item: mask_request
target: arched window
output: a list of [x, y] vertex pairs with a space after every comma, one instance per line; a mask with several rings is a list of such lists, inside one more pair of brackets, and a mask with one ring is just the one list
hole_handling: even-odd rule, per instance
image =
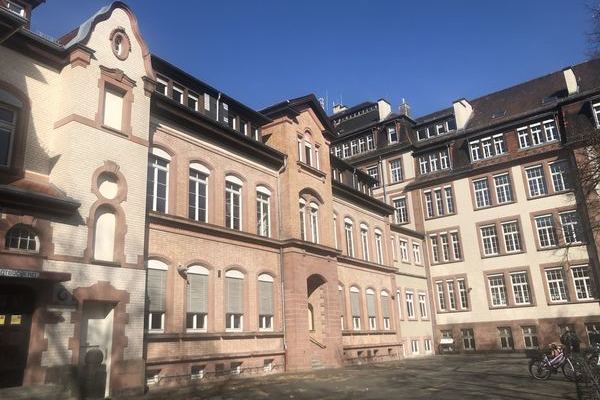
[[369, 256], [368, 235], [368, 227], [365, 223], [360, 225], [360, 229], [361, 249], [363, 258], [365, 261], [369, 261]]
[[385, 289], [381, 293], [381, 306], [383, 321], [383, 329], [386, 330], [390, 330], [391, 328], [391, 321], [390, 302], [390, 298], [388, 293]]
[[226, 286], [226, 298], [227, 302], [226, 307], [226, 331], [243, 331], [243, 316], [244, 312], [243, 291], [244, 274], [238, 270], [232, 269], [225, 273]]
[[116, 217], [114, 212], [112, 209], [103, 207], [96, 212], [94, 229], [94, 260], [114, 262], [115, 234], [116, 236]]
[[242, 190], [243, 182], [237, 177], [229, 174], [226, 178], [226, 187], [225, 191], [226, 203], [225, 205], [226, 209], [225, 217], [226, 227], [237, 230], [242, 230]]
[[354, 253], [353, 232], [353, 223], [351, 219], [345, 217], [344, 222], [344, 227], [346, 243], [346, 247], [347, 255], [350, 257], [354, 257]]
[[187, 268], [188, 292], [187, 307], [186, 326], [189, 331], [206, 331], [208, 318], [208, 284], [209, 272], [207, 268], [199, 265], [194, 265]]
[[315, 202], [311, 202], [309, 206], [310, 210], [310, 215], [311, 237], [311, 241], [314, 243], [319, 243], [319, 239], [318, 216], [318, 210], [319, 206]]
[[152, 148], [152, 150], [149, 158], [147, 191], [148, 195], [147, 202], [147, 209], [153, 211], [166, 213], [168, 209], [168, 192], [169, 170], [169, 165], [171, 158], [168, 153], [158, 148]]
[[17, 140], [18, 122], [24, 106], [22, 101], [12, 94], [4, 90], [0, 90], [0, 167], [13, 168], [14, 164], [15, 152], [19, 151], [16, 146]]
[[383, 264], [384, 262], [383, 247], [383, 234], [381, 230], [379, 229], [375, 229], [375, 242], [377, 258], [377, 263], [379, 264]]
[[377, 323], [376, 300], [376, 295], [374, 290], [370, 288], [366, 290], [366, 299], [369, 328], [371, 330], [377, 330]]
[[208, 222], [208, 183], [210, 172], [208, 168], [199, 163], [191, 163], [189, 167], [189, 218], [197, 221], [204, 222]]
[[314, 310], [312, 304], [309, 303], [308, 306], [308, 319], [309, 331], [311, 331], [311, 332], [315, 330], [314, 319]]
[[258, 276], [258, 284], [259, 316], [259, 330], [264, 331], [273, 331], [273, 326], [274, 305], [273, 296], [273, 288], [274, 280], [272, 276], [267, 274], [262, 274]]
[[345, 323], [344, 319], [345, 311], [345, 301], [344, 290], [343, 286], [339, 285], [338, 286], [339, 303], [340, 311], [340, 315], [341, 329], [344, 330], [345, 328]]
[[298, 136], [298, 161], [302, 162], [316, 169], [320, 169], [320, 164], [319, 145], [314, 142], [311, 133], [307, 130], [304, 134]]
[[39, 238], [33, 229], [25, 225], [16, 225], [9, 230], [6, 234], [5, 243], [5, 247], [10, 250], [26, 251], [27, 252], [38, 253], [40, 249], [40, 243]]
[[305, 214], [306, 202], [304, 199], [300, 198], [299, 201], [299, 210], [300, 232], [300, 237], [302, 240], [306, 240], [306, 218]]
[[361, 330], [361, 323], [360, 300], [360, 291], [357, 287], [353, 286], [350, 288], [350, 292], [351, 308], [352, 316], [353, 330]]
[[270, 205], [271, 191], [267, 188], [263, 186], [258, 186], [256, 190], [257, 192], [256, 196], [257, 210], [257, 234], [263, 236], [270, 237]]
[[161, 261], [152, 259], [147, 261], [147, 299], [148, 303], [147, 328], [149, 332], [164, 332], [166, 305], [165, 307], [166, 289], [168, 265]]

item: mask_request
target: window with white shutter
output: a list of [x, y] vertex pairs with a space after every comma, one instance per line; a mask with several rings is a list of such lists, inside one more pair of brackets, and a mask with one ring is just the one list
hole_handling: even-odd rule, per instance
[[148, 304], [147, 327], [148, 331], [153, 332], [164, 332], [165, 315], [166, 305], [165, 307], [166, 285], [168, 266], [163, 262], [156, 260], [149, 260], [147, 263], [147, 300]]
[[188, 268], [187, 273], [188, 286], [187, 307], [186, 326], [188, 331], [206, 331], [207, 327], [208, 313], [208, 283], [209, 271], [203, 266], [196, 265]]
[[239, 331], [243, 330], [243, 288], [244, 274], [237, 270], [230, 270], [225, 274], [226, 298], [226, 331]]
[[274, 305], [273, 296], [273, 284], [274, 280], [273, 277], [267, 274], [261, 274], [258, 278], [258, 289], [259, 311], [259, 330], [264, 331], [273, 331], [273, 326]]

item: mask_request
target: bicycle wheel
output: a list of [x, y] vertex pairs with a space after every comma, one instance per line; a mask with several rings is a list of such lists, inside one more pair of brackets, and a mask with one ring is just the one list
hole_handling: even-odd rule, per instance
[[566, 379], [570, 381], [578, 381], [581, 377], [581, 372], [575, 362], [568, 358], [562, 366], [562, 372]]
[[531, 376], [536, 379], [541, 380], [545, 380], [549, 379], [551, 375], [551, 371], [546, 366], [542, 360], [532, 360], [529, 364], [529, 371]]

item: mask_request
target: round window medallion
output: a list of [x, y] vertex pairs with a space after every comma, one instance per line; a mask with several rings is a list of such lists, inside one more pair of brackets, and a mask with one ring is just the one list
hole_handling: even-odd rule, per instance
[[98, 190], [103, 197], [110, 200], [115, 198], [118, 193], [118, 187], [117, 178], [113, 175], [109, 173], [102, 173], [98, 179]]
[[123, 29], [120, 28], [113, 31], [110, 37], [112, 50], [114, 55], [121, 60], [125, 60], [128, 56], [131, 48], [129, 39], [127, 35]]

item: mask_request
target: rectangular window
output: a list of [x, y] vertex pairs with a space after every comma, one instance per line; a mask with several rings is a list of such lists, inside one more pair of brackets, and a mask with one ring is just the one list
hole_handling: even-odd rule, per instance
[[390, 166], [391, 182], [394, 183], [400, 182], [403, 180], [402, 167], [401, 160], [394, 160], [390, 162]]
[[482, 158], [481, 153], [480, 143], [479, 140], [474, 140], [469, 142], [470, 150], [471, 161], [477, 161], [481, 159]]
[[502, 204], [509, 203], [513, 201], [513, 197], [511, 185], [510, 178], [508, 173], [504, 174], [493, 176], [496, 193], [496, 196], [498, 204]]
[[527, 349], [537, 349], [538, 347], [537, 328], [534, 326], [524, 326], [526, 327], [522, 327], [525, 347]]
[[358, 154], [358, 141], [356, 140], [352, 140], [351, 143], [351, 154], [354, 155]]
[[489, 193], [488, 186], [487, 178], [483, 178], [472, 182], [473, 184], [475, 196], [476, 207], [479, 208], [487, 207], [491, 205]]
[[304, 145], [304, 162], [309, 165], [312, 166], [313, 166], [312, 154], [312, 147], [309, 143], [305, 142]]
[[422, 128], [422, 129], [417, 130], [417, 139], [420, 141], [425, 140], [429, 137], [428, 130], [430, 129], [426, 128]]
[[409, 262], [408, 246], [408, 242], [406, 240], [400, 239], [399, 244], [400, 242], [400, 249], [401, 261], [405, 262]]
[[568, 300], [563, 270], [562, 268], [557, 268], [553, 269], [549, 269], [545, 270], [546, 279], [548, 288], [548, 292], [550, 297], [550, 302], [564, 302]]
[[342, 152], [343, 158], [347, 158], [350, 157], [350, 147], [349, 143], [343, 143], [342, 146]]
[[381, 308], [382, 312], [383, 326], [384, 330], [390, 330], [391, 328], [391, 322], [390, 303], [390, 299], [386, 292], [381, 294]]
[[165, 80], [159, 77], [157, 77], [155, 91], [166, 96], [167, 94], [168, 86], [168, 82]]
[[427, 319], [428, 317], [426, 301], [426, 295], [421, 293], [419, 295], [418, 293], [419, 303], [420, 314], [422, 319]]
[[439, 263], [439, 253], [437, 239], [437, 235], [431, 235], [430, 237], [431, 245], [432, 257], [432, 261], [436, 263]]
[[499, 327], [498, 329], [498, 333], [500, 341], [500, 346], [502, 350], [512, 350], [514, 347], [514, 343], [512, 335], [512, 331], [510, 327]]
[[408, 213], [406, 197], [397, 198], [392, 200], [394, 208], [395, 224], [401, 224], [408, 223], [409, 221], [408, 217]]
[[592, 108], [595, 121], [595, 124], [597, 128], [600, 128], [600, 103], [596, 103], [592, 105]]
[[350, 257], [354, 257], [353, 234], [352, 236], [352, 224], [346, 223], [345, 224], [345, 236], [347, 248], [347, 255]]
[[568, 212], [560, 213], [559, 216], [561, 224], [563, 235], [564, 240], [566, 244], [577, 244], [583, 241], [582, 233], [580, 228], [579, 219], [578, 215], [576, 211], [570, 211]]
[[459, 233], [457, 232], [451, 232], [450, 235], [452, 244], [453, 256], [454, 260], [460, 260], [462, 257], [462, 253], [460, 244], [460, 240]]
[[421, 251], [420, 244], [414, 243], [412, 244], [413, 252], [413, 257], [415, 264], [420, 264], [422, 263], [421, 258]]
[[0, 105], [0, 166], [9, 166], [12, 155], [12, 149], [16, 127], [17, 119], [17, 113], [11, 109]]
[[507, 253], [518, 252], [522, 250], [520, 238], [519, 226], [517, 221], [511, 221], [501, 224], [504, 239], [505, 249]]
[[270, 197], [268, 194], [261, 192], [257, 192], [256, 204], [257, 208], [257, 235], [269, 237], [270, 235]]
[[554, 224], [554, 220], [552, 215], [543, 215], [535, 218], [536, 229], [537, 231], [538, 241], [540, 248], [545, 248], [557, 246], [557, 241], [556, 232]]
[[368, 135], [366, 136], [367, 144], [367, 150], [370, 151], [375, 149], [374, 138], [374, 136], [372, 135]]
[[444, 188], [444, 189], [446, 204], [446, 208], [447, 214], [454, 214], [455, 212], [454, 201], [452, 187], [448, 186]]
[[412, 354], [419, 354], [419, 341], [417, 340], [411, 340], [411, 350]]
[[467, 287], [466, 286], [465, 279], [457, 279], [458, 288], [459, 294], [460, 306], [462, 310], [465, 310], [469, 308], [469, 304]]
[[493, 156], [494, 155], [492, 145], [492, 141], [490, 137], [486, 138], [481, 139], [481, 143], [483, 158], [489, 158]]
[[438, 300], [438, 304], [439, 308], [442, 312], [446, 310], [446, 303], [445, 299], [443, 282], [436, 282], [436, 288]]
[[420, 174], [423, 175], [428, 173], [429, 171], [429, 165], [426, 157], [422, 156], [423, 157], [419, 157], [419, 162]]
[[571, 185], [568, 176], [568, 161], [558, 161], [550, 164], [550, 171], [552, 182], [554, 192], [560, 192], [571, 189]]
[[374, 166], [367, 168], [367, 174], [376, 180], [375, 186], [379, 186], [379, 170], [378, 166]]
[[426, 353], [431, 353], [432, 349], [432, 343], [431, 339], [424, 339], [424, 348]]
[[592, 290], [589, 267], [586, 265], [581, 266], [575, 266], [571, 268], [577, 300], [590, 300], [594, 298]]
[[376, 307], [375, 294], [373, 293], [368, 293], [368, 289], [366, 296], [367, 313], [369, 325], [369, 329], [371, 330], [375, 330], [377, 329], [376, 316]]
[[360, 305], [360, 300], [359, 295], [360, 295], [358, 291], [353, 291], [354, 288], [351, 288], [350, 297], [351, 302], [351, 306], [353, 325], [353, 330], [361, 330]]
[[517, 131], [518, 138], [519, 142], [519, 147], [522, 149], [530, 147], [532, 145], [528, 130], [525, 126], [525, 128], [519, 128]]
[[410, 320], [415, 318], [414, 307], [414, 297], [412, 292], [406, 292], [406, 300], [407, 312], [407, 316]]
[[494, 148], [495, 153], [496, 155], [500, 155], [506, 153], [506, 148], [503, 134], [498, 134], [493, 136]]
[[198, 96], [194, 94], [190, 93], [188, 93], [188, 97], [187, 104], [188, 108], [189, 108], [194, 111], [198, 111]]
[[446, 149], [439, 152], [440, 165], [440, 169], [444, 170], [450, 168], [450, 164], [448, 150]]
[[454, 281], [451, 280], [446, 282], [448, 295], [449, 302], [449, 306], [450, 310], [456, 310], [456, 300], [454, 288]]
[[533, 145], [536, 146], [541, 144], [545, 141], [543, 139], [541, 127], [539, 123], [537, 123], [530, 126], [530, 132]]
[[210, 102], [211, 98], [209, 94], [208, 93], [204, 93], [204, 110], [209, 111], [210, 111]]
[[239, 185], [232, 182], [226, 181], [226, 227], [232, 229], [241, 230], [241, 193], [242, 187]]
[[169, 161], [161, 158], [154, 155], [150, 155], [148, 170], [148, 195], [147, 208], [153, 211], [165, 213], [167, 212], [167, 199], [168, 177], [168, 173]]
[[515, 304], [519, 305], [530, 304], [531, 301], [530, 296], [530, 291], [526, 272], [518, 272], [516, 273], [511, 273], [511, 277], [512, 287], [514, 298]]
[[448, 235], [445, 233], [439, 235], [441, 243], [442, 253], [442, 260], [447, 263], [450, 259], [450, 250], [449, 246]]
[[433, 199], [431, 191], [426, 191], [428, 192], [424, 192], [425, 202], [426, 207], [427, 217], [430, 218], [434, 217], [435, 213], [434, 215]]
[[434, 191], [436, 208], [438, 216], [439, 215], [445, 215], [444, 204], [442, 193], [441, 189], [435, 189]]
[[189, 218], [202, 222], [207, 222], [207, 187], [208, 175], [205, 174], [195, 169], [191, 168], [189, 170]]
[[273, 286], [272, 277], [263, 275], [259, 276], [258, 287], [258, 294], [259, 330], [264, 331], [273, 331], [273, 326], [274, 305], [273, 296]]
[[461, 331], [463, 339], [463, 345], [465, 350], [475, 350], [475, 341], [473, 329], [462, 329]]
[[506, 288], [505, 289], [504, 279], [502, 275], [494, 275], [488, 277], [489, 288], [492, 302], [492, 306], [498, 307], [507, 305]]
[[123, 130], [123, 123], [122, 119], [123, 115], [123, 106], [124, 94], [121, 92], [110, 88], [105, 89], [104, 106], [103, 125], [119, 131]]
[[358, 139], [359, 151], [359, 153], [363, 153], [367, 151], [366, 142], [366, 138], [364, 137], [362, 137]]
[[543, 122], [543, 125], [545, 137], [546, 142], [556, 141], [559, 140], [559, 136], [558, 131], [555, 120], [548, 120]]
[[526, 169], [526, 173], [528, 184], [529, 193], [530, 197], [535, 197], [545, 195], [547, 194], [547, 190], [543, 172], [543, 168], [540, 164], [539, 166], [532, 167]]
[[495, 225], [490, 225], [488, 226], [484, 226], [480, 228], [481, 237], [483, 246], [483, 251], [485, 256], [490, 256], [499, 254], [498, 240]]
[[173, 84], [172, 89], [172, 99], [178, 103], [183, 104], [184, 104], [184, 91], [183, 87]]

